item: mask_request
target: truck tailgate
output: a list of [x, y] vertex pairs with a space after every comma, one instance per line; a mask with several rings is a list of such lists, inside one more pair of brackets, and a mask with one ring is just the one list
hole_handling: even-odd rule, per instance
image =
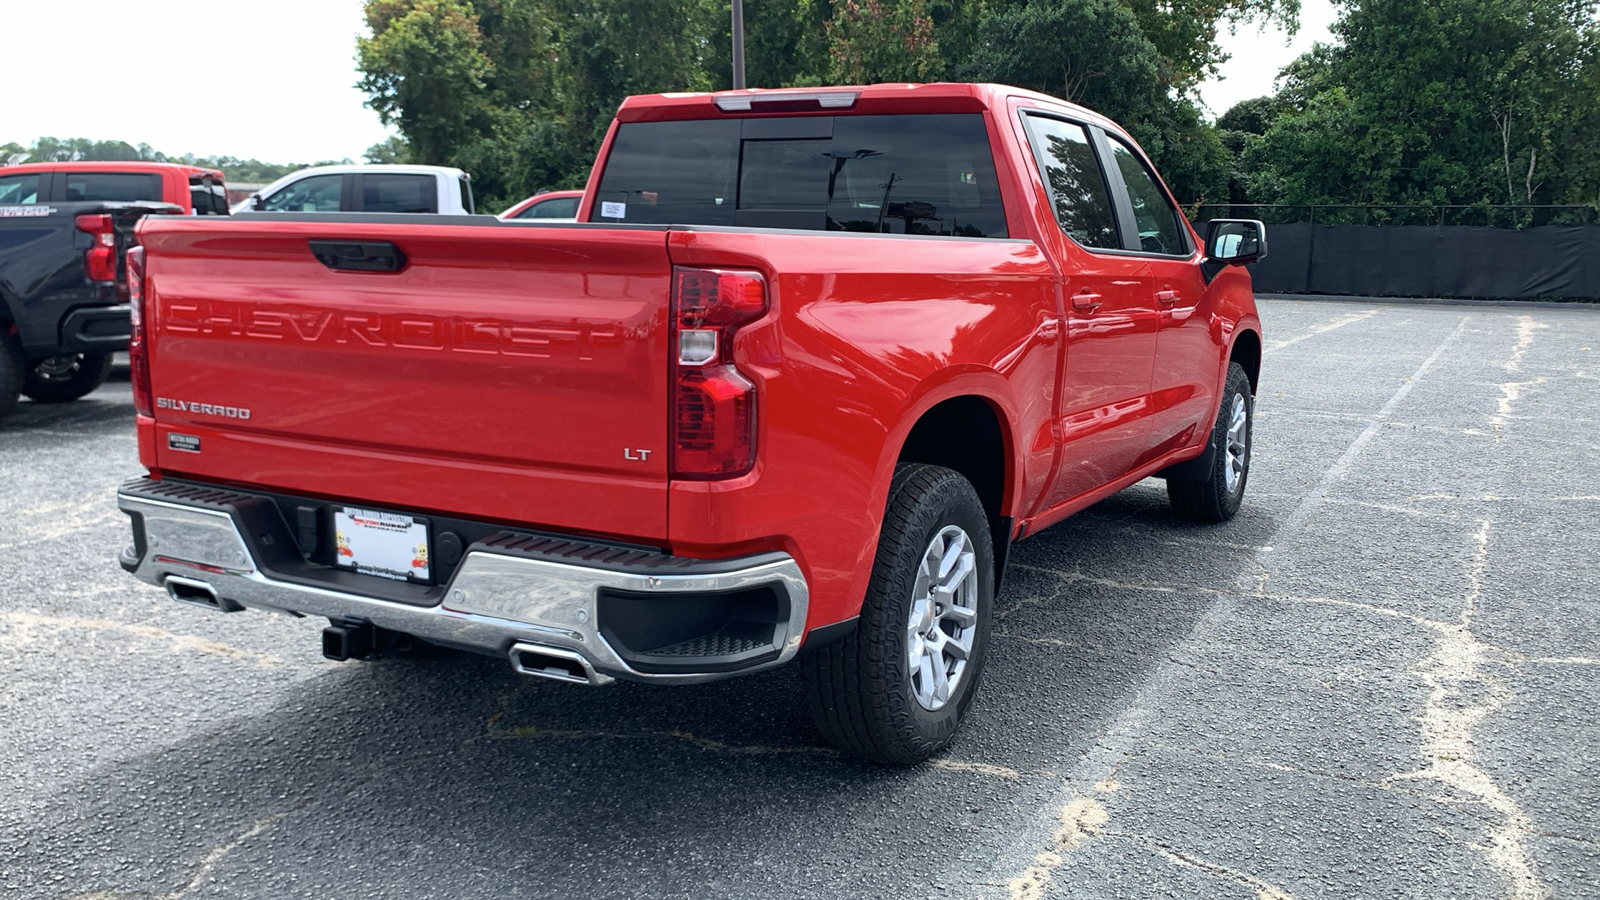
[[[167, 472], [406, 510], [430, 511], [651, 541], [666, 540], [668, 316], [671, 268], [664, 231], [583, 227], [527, 227], [486, 219], [480, 224], [374, 223], [371, 217], [327, 215], [313, 221], [152, 219], [140, 232], [147, 251], [145, 308], [155, 417], [154, 464]], [[353, 257], [391, 244], [405, 257], [400, 272], [336, 270], [313, 254], [312, 241]]]

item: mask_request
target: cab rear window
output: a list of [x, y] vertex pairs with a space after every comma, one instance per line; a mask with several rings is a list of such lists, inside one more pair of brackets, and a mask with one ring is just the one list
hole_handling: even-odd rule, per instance
[[162, 179], [159, 174], [71, 172], [66, 174], [65, 202], [89, 201], [159, 201], [163, 200]]
[[981, 114], [917, 115], [806, 117], [627, 123], [620, 126], [597, 193], [592, 220], [599, 222], [742, 226], [984, 238], [1008, 236], [987, 132]]

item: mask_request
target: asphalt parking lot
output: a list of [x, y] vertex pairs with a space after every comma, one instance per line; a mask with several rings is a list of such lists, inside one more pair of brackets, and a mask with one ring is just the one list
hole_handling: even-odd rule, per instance
[[953, 749], [926, 767], [893, 770], [842, 758], [822, 745], [805, 718], [793, 669], [705, 686], [581, 688], [516, 676], [504, 662], [471, 656], [333, 663], [319, 656], [319, 621], [184, 608], [121, 572], [114, 559], [128, 532], [113, 502], [117, 482], [138, 472], [126, 380], [68, 406], [23, 405], [0, 426], [0, 892], [6, 898], [813, 897], [1553, 898], [1600, 897], [1600, 484], [1600, 311], [1551, 307], [1495, 308], [1263, 301], [1268, 336], [1246, 507], [1226, 526], [1195, 526], [1172, 517], [1160, 482], [1146, 481], [1015, 547], [983, 692]]

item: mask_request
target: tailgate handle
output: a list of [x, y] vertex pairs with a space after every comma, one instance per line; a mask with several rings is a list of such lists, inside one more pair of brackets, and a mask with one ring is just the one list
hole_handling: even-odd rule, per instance
[[338, 271], [399, 272], [405, 267], [407, 260], [403, 252], [391, 242], [312, 240], [308, 242], [313, 255], [328, 268]]

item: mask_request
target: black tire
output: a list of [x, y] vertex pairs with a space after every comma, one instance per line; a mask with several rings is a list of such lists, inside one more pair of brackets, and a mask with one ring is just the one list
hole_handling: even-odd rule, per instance
[[[993, 546], [986, 512], [969, 480], [952, 470], [924, 464], [900, 464], [893, 478], [873, 570], [857, 627], [848, 637], [802, 654], [801, 663], [811, 715], [826, 740], [850, 753], [886, 763], [907, 764], [924, 761], [950, 744], [980, 684], [986, 653], [994, 586]], [[974, 556], [976, 583], [966, 582], [965, 596], [975, 601], [969, 626], [950, 623], [948, 634], [963, 636], [970, 627], [972, 642], [963, 668], [958, 666], [948, 697], [934, 710], [919, 701], [910, 658], [909, 617], [915, 605], [919, 568], [937, 539], [945, 540], [953, 527], [960, 529]], [[936, 621], [929, 628], [945, 628]]]
[[[1253, 421], [1253, 396], [1248, 376], [1238, 362], [1231, 362], [1218, 414], [1211, 437], [1211, 445], [1214, 449], [1210, 473], [1200, 480], [1167, 479], [1169, 503], [1180, 516], [1204, 522], [1221, 522], [1232, 518], [1240, 507], [1248, 479], [1251, 452]], [[1242, 451], [1237, 448], [1230, 449], [1230, 430], [1241, 401], [1243, 416]], [[1237, 478], [1230, 489], [1229, 469], [1236, 459], [1239, 464]]]
[[105, 383], [111, 371], [113, 358], [110, 353], [83, 353], [51, 357], [37, 361], [27, 371], [21, 393], [38, 403], [61, 403], [74, 401], [92, 392]]
[[11, 412], [21, 393], [26, 367], [26, 361], [18, 337], [14, 334], [9, 333], [9, 326], [0, 322], [0, 418]]

